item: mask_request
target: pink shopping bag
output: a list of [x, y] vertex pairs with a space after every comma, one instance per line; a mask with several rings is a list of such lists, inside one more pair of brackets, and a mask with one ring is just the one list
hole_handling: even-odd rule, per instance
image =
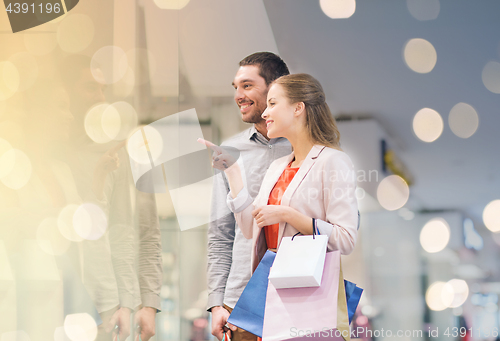
[[[306, 340], [349, 340], [349, 333], [347, 310], [344, 285], [340, 286], [341, 290], [339, 295], [339, 284], [343, 279], [340, 264], [340, 251], [334, 251], [326, 254], [323, 276], [320, 287], [277, 289], [269, 282], [267, 293], [264, 319], [263, 336], [263, 341]], [[341, 330], [346, 334], [343, 339]], [[341, 315], [337, 320], [338, 310]], [[344, 327], [338, 328], [338, 323]], [[338, 301], [341, 296], [341, 302]]]

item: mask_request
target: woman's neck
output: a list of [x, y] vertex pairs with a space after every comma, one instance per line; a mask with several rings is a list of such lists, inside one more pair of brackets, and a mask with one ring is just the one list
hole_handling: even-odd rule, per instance
[[314, 144], [306, 132], [297, 134], [294, 136], [287, 137], [292, 146], [294, 152], [295, 158], [292, 164], [292, 167], [299, 167], [307, 156], [309, 152], [314, 145]]

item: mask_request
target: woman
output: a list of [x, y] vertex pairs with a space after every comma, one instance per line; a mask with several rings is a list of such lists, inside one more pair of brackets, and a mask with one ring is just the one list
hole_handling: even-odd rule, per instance
[[275, 160], [268, 169], [258, 195], [253, 202], [244, 186], [239, 165], [222, 149], [206, 141], [207, 145], [216, 151], [213, 163], [214, 167], [225, 171], [231, 189], [227, 202], [234, 214], [237, 222], [245, 237], [253, 239], [252, 256], [252, 271], [254, 271], [267, 249], [277, 249], [283, 236], [292, 236], [299, 232], [304, 235], [313, 234], [313, 227], [320, 234], [329, 236], [328, 251], [340, 250], [343, 255], [351, 253], [356, 242], [358, 218], [355, 194], [355, 177], [351, 159], [339, 148], [339, 133], [334, 119], [325, 100], [325, 95], [319, 82], [307, 73], [284, 76], [276, 80], [270, 88], [267, 98], [267, 108], [261, 116], [266, 120], [269, 138], [284, 137], [289, 140], [294, 151], [288, 156]]

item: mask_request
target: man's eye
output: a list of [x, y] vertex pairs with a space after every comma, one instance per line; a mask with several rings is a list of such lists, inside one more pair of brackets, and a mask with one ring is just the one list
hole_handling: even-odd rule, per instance
[[246, 89], [251, 86], [247, 84], [245, 86], [244, 84], [244, 89]]

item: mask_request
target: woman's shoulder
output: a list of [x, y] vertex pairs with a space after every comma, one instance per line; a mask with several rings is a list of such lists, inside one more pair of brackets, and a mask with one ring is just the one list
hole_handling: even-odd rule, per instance
[[341, 150], [334, 148], [326, 146], [325, 145], [319, 156], [326, 164], [331, 164], [335, 165], [335, 164], [339, 165], [340, 164], [348, 166], [349, 168], [353, 167], [353, 164], [351, 159], [347, 153]]

